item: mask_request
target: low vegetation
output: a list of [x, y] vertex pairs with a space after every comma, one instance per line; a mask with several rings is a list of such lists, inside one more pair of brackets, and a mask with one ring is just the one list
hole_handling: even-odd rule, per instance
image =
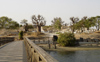
[[73, 33], [60, 33], [57, 41], [61, 46], [75, 46], [75, 42], [76, 40]]
[[19, 34], [19, 39], [21, 39], [22, 41], [23, 37], [23, 31], [20, 31]]

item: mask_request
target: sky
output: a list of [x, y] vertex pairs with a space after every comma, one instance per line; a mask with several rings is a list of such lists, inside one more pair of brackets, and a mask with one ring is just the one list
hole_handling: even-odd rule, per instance
[[70, 23], [70, 17], [79, 17], [80, 19], [85, 16], [89, 17], [96, 16], [100, 16], [100, 0], [0, 0], [0, 17], [5, 16], [6, 16], [13, 19], [14, 20], [20, 23], [21, 21], [21, 20], [25, 19], [28, 20], [28, 23], [32, 23], [31, 17], [33, 16], [31, 15], [36, 15], [36, 16], [40, 14], [41, 15], [45, 18], [46, 22], [46, 25], [50, 25], [51, 24], [51, 20], [52, 20], [57, 17], [61, 17], [64, 22], [66, 23]]

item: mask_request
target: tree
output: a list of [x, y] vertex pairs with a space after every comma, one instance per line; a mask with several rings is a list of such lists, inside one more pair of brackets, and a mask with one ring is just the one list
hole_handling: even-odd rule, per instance
[[11, 21], [9, 24], [9, 29], [15, 29], [19, 28], [19, 24], [15, 21]]
[[74, 25], [75, 28], [73, 29], [80, 29], [82, 33], [83, 32], [84, 28], [88, 28], [86, 29], [89, 30], [89, 28], [95, 26], [96, 22], [95, 19], [95, 17], [86, 18], [88, 17], [86, 16], [84, 16], [81, 20]]
[[100, 22], [100, 16], [96, 16], [95, 18], [96, 22], [96, 27], [99, 32]]
[[96, 24], [96, 22], [95, 17], [86, 18], [88, 17], [86, 16], [84, 16], [80, 21], [75, 24], [74, 25], [74, 29], [78, 29], [82, 31], [80, 32], [83, 32], [84, 28], [88, 28], [86, 29], [89, 30], [89, 28], [95, 26]]
[[28, 29], [34, 29], [33, 25], [28, 25]]
[[25, 20], [24, 18], [23, 21], [22, 19], [20, 23], [25, 25], [27, 22], [26, 18]]
[[55, 19], [51, 21], [53, 26], [55, 27], [53, 28], [60, 29], [61, 29], [61, 27], [63, 23], [62, 19], [60, 17], [58, 18], [53, 18]]
[[29, 31], [28, 30], [28, 24], [27, 22], [24, 26], [25, 32]]
[[11, 29], [19, 27], [19, 24], [11, 19], [12, 18], [9, 18], [5, 16], [1, 17], [0, 18], [0, 28]]
[[88, 31], [90, 27], [95, 26], [96, 23], [95, 18], [96, 17], [91, 17], [87, 19], [86, 19], [84, 24], [87, 29]]
[[24, 20], [20, 20], [22, 21], [19, 23], [24, 24], [24, 28], [26, 33], [28, 30], [28, 24], [26, 19], [22, 19]]
[[75, 17], [77, 18], [71, 17], [70, 18], [70, 19], [72, 23], [71, 28], [72, 28], [72, 32], [74, 32], [76, 27], [75, 24], [76, 26], [76, 24], [79, 20], [79, 18]]
[[80, 20], [79, 24], [81, 32], [83, 32], [84, 29], [85, 31], [85, 25], [87, 18], [87, 16], [85, 16]]
[[12, 19], [4, 16], [2, 17], [0, 17], [0, 27], [3, 28], [7, 28], [8, 25], [11, 20], [12, 22]]
[[45, 18], [40, 15], [37, 16], [37, 18], [34, 14], [32, 17], [32, 20], [33, 24], [37, 26], [37, 32], [41, 32], [41, 26], [45, 26], [46, 22], [44, 19]]

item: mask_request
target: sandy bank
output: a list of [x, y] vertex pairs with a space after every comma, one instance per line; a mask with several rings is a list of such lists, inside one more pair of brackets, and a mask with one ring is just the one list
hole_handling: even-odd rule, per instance
[[49, 50], [58, 51], [73, 51], [86, 50], [100, 50], [100, 47], [65, 47], [57, 46], [57, 49], [54, 49], [54, 46], [52, 44], [50, 50], [47, 44], [37, 44], [45, 50]]

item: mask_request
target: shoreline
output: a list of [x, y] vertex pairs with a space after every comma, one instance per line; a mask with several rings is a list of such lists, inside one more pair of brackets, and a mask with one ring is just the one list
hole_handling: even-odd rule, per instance
[[82, 46], [74, 47], [65, 47], [57, 46], [57, 50], [56, 48], [55, 50], [53, 44], [52, 46], [49, 50], [49, 48], [47, 44], [38, 44], [38, 46], [45, 50], [54, 51], [78, 51], [91, 50], [100, 50], [100, 47], [80, 47]]

